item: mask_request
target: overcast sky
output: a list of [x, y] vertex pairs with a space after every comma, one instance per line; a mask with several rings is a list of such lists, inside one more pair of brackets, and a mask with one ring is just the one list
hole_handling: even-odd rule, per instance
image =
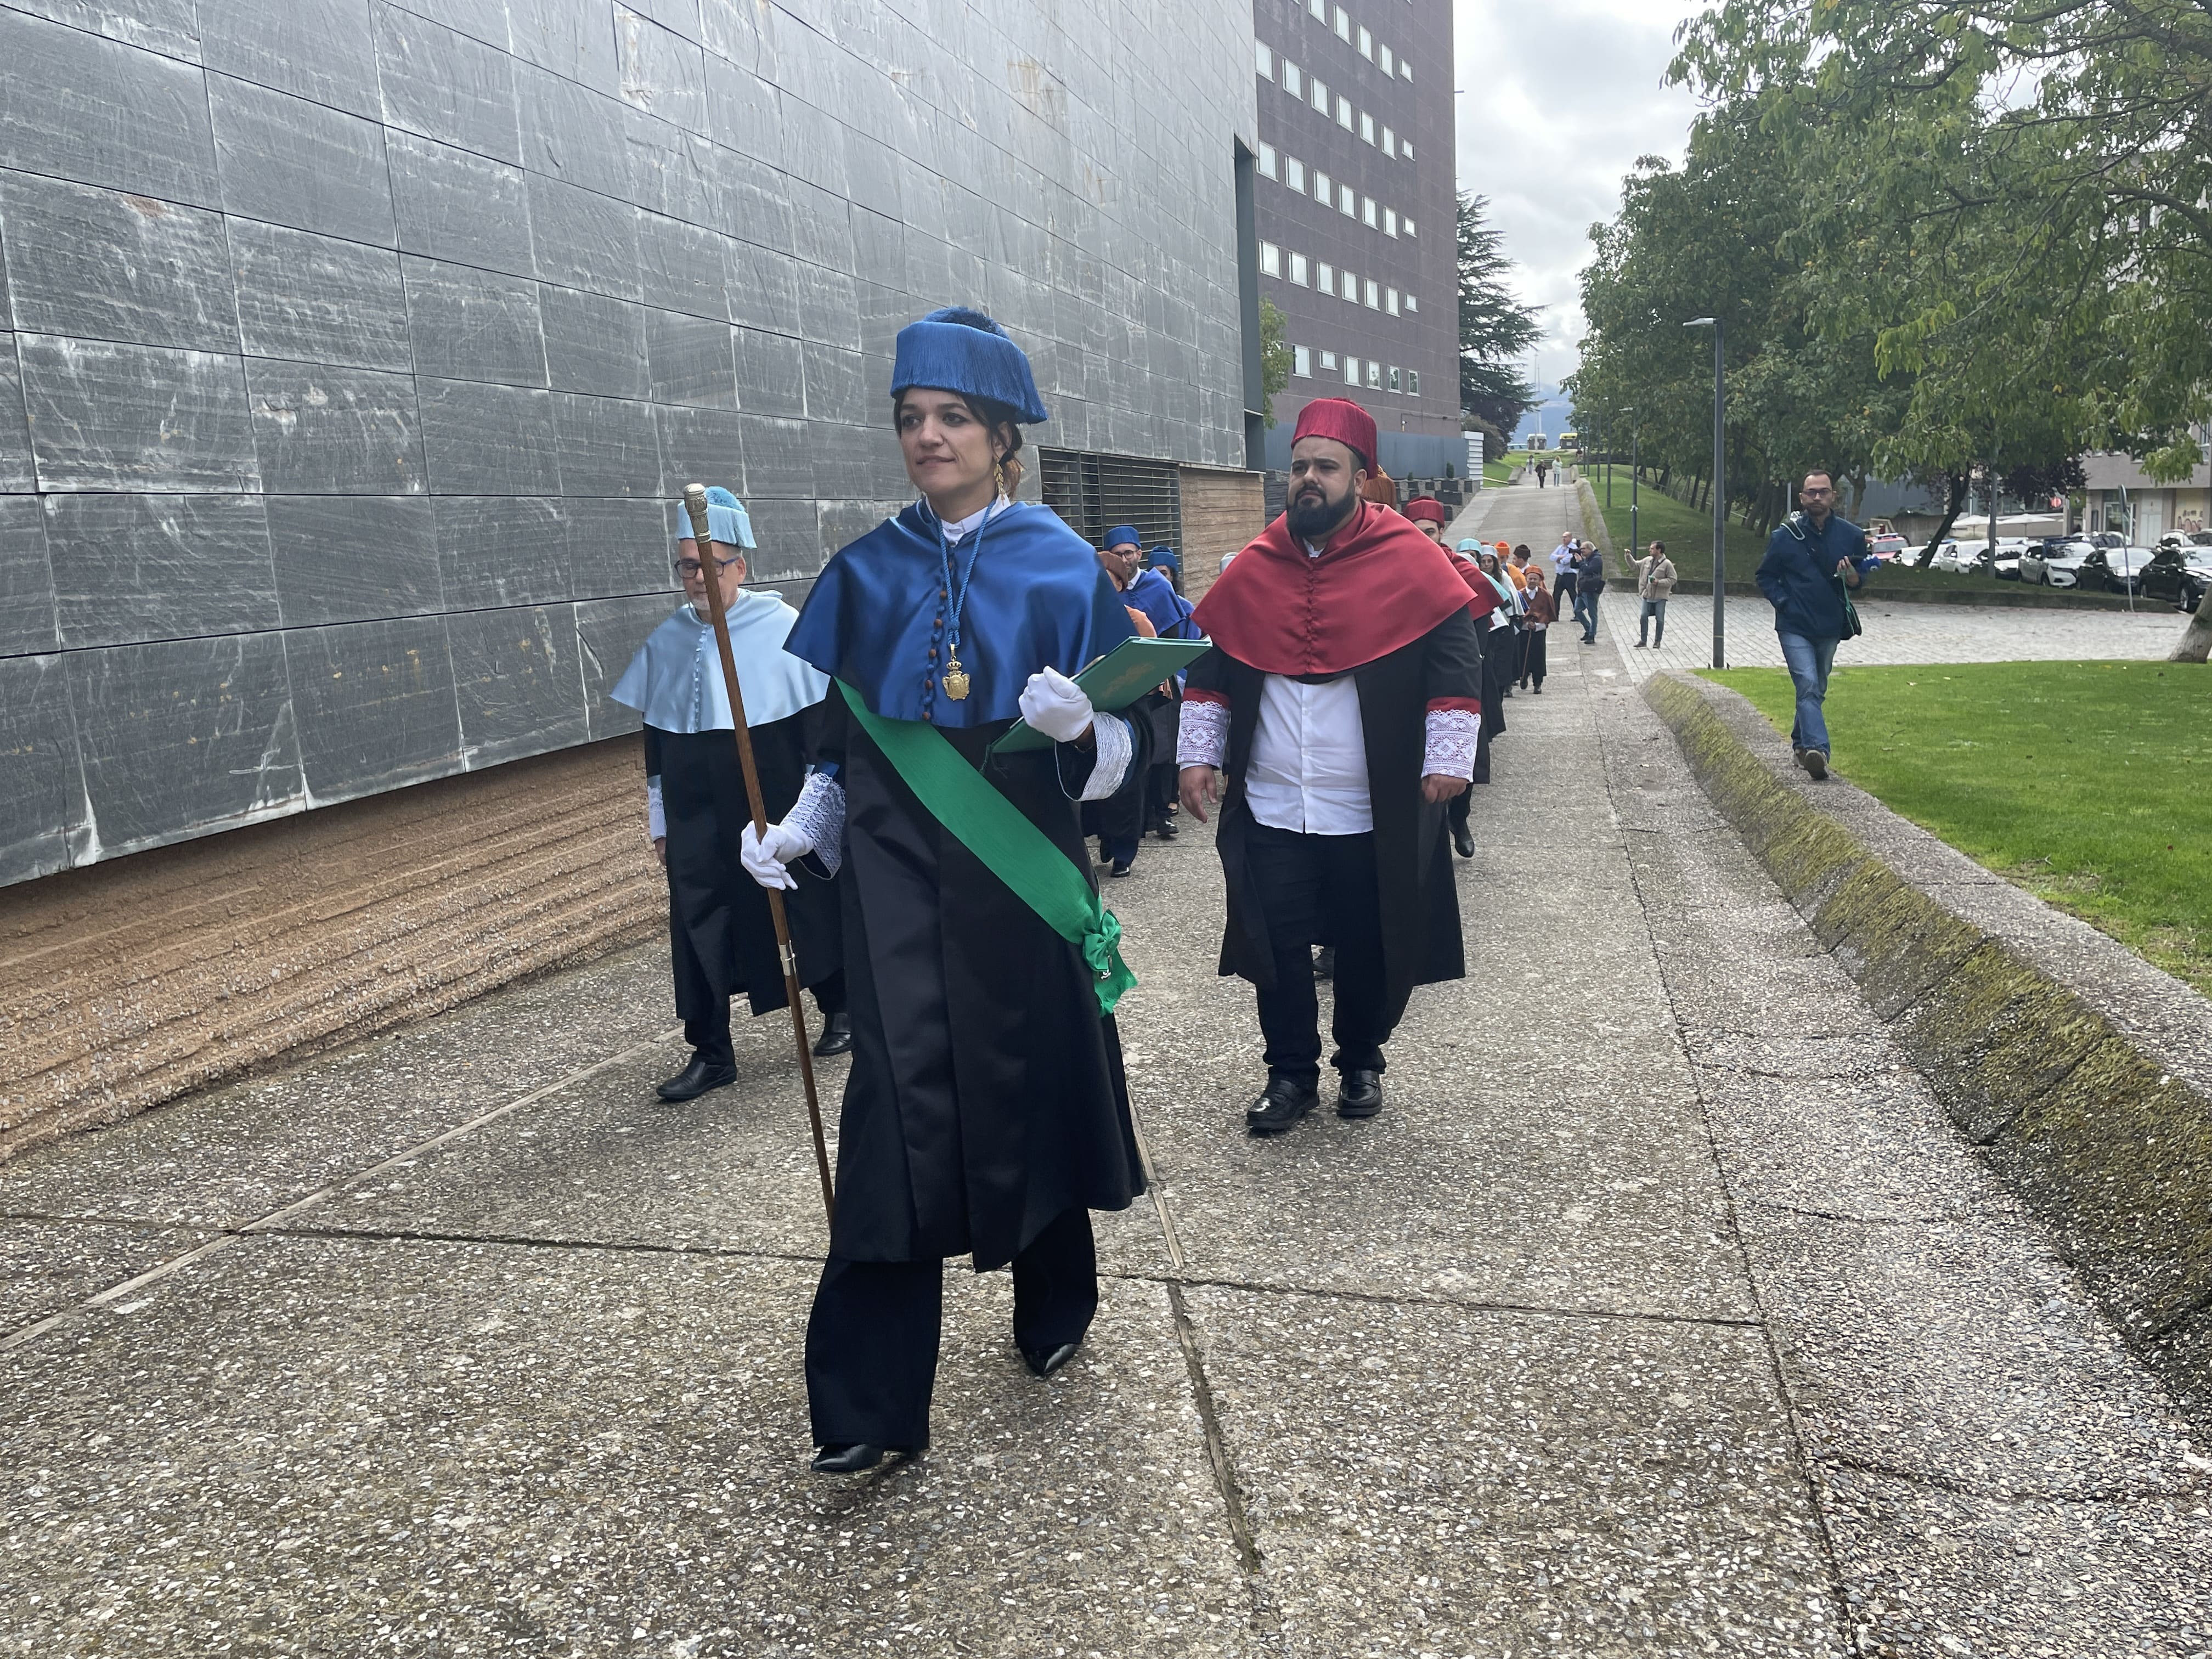
[[1654, 152], [1680, 161], [1696, 104], [1687, 90], [1662, 85], [1677, 25], [1703, 6], [1676, 0], [1454, 0], [1457, 66], [1459, 188], [1487, 197], [1508, 257], [1517, 262], [1521, 297], [1545, 308], [1546, 343], [1539, 349], [1541, 380], [1553, 385], [1575, 365], [1573, 346], [1583, 332], [1577, 274], [1589, 256], [1589, 228], [1618, 212], [1621, 179], [1639, 155]]

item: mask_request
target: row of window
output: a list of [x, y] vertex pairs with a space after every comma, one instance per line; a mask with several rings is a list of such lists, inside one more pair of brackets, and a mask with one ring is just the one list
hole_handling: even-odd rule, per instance
[[[1346, 386], [1378, 391], [1384, 390], [1417, 397], [1420, 395], [1420, 377], [1419, 370], [1405, 370], [1346, 354], [1341, 360], [1340, 372]], [[1292, 346], [1292, 375], [1309, 379], [1316, 374], [1316, 351], [1307, 345]], [[1319, 371], [1323, 376], [1334, 375], [1340, 372], [1339, 353], [1323, 349], [1317, 353]]]
[[1260, 268], [1263, 275], [1279, 278], [1373, 308], [1387, 312], [1391, 316], [1418, 313], [1417, 298], [1413, 294], [1379, 284], [1376, 278], [1360, 278], [1349, 270], [1339, 270], [1328, 262], [1310, 262], [1306, 255], [1293, 252], [1286, 254], [1277, 244], [1263, 241], [1260, 244]]
[[1355, 28], [1345, 5], [1330, 3], [1330, 0], [1306, 0], [1310, 15], [1326, 25], [1333, 21], [1334, 32], [1342, 42], [1355, 46], [1361, 56], [1377, 65], [1386, 76], [1395, 72], [1409, 83], [1413, 78], [1411, 62], [1402, 54], [1395, 55], [1389, 46], [1377, 43], [1370, 30], [1364, 26]]
[[[1304, 73], [1297, 64], [1285, 58], [1279, 60], [1279, 83], [1288, 95], [1310, 101], [1313, 108], [1327, 118], [1332, 115], [1338, 125], [1347, 131], [1357, 131], [1363, 140], [1382, 149], [1386, 154], [1410, 161], [1415, 157], [1411, 139], [1401, 139], [1388, 125], [1378, 125], [1373, 114], [1355, 111], [1347, 96], [1333, 92], [1318, 76]], [[1265, 45], [1257, 46], [1258, 71], [1264, 78], [1277, 79], [1278, 60]]]
[[[1409, 239], [1416, 235], [1416, 223], [1411, 216], [1401, 216], [1395, 209], [1380, 208], [1372, 196], [1357, 196], [1350, 185], [1332, 180], [1328, 174], [1316, 167], [1310, 171], [1311, 189], [1314, 199], [1394, 238], [1402, 234]], [[1279, 155], [1274, 147], [1263, 142], [1258, 149], [1258, 172], [1302, 194], [1308, 189], [1309, 169], [1299, 158]]]

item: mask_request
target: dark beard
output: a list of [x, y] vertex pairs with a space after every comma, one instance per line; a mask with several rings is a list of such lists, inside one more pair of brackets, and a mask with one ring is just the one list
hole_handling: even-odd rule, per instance
[[1348, 495], [1341, 503], [1329, 503], [1326, 499], [1310, 504], [1294, 491], [1285, 513], [1287, 528], [1293, 536], [1310, 543], [1319, 543], [1334, 532], [1348, 519], [1357, 500], [1356, 495]]

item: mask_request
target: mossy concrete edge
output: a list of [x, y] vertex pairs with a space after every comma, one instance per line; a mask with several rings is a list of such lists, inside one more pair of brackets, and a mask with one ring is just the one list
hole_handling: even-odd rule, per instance
[[1907, 880], [1850, 830], [1812, 805], [1727, 726], [1711, 705], [1737, 694], [1667, 672], [1645, 681], [1642, 695], [1674, 735], [1702, 788], [1893, 1030], [1963, 1135], [1981, 1150], [1990, 1167], [2045, 1224], [2136, 1353], [2164, 1377], [2200, 1425], [2212, 1425], [2212, 1099], [2168, 1074], [2114, 1022], [2066, 985]]

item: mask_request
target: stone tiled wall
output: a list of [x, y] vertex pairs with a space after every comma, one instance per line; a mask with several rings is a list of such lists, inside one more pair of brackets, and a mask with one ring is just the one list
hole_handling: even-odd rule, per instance
[[727, 482], [753, 508], [762, 580], [795, 582], [907, 493], [884, 415], [892, 333], [922, 309], [957, 300], [989, 307], [1030, 349], [1055, 417], [1036, 441], [1221, 466], [1243, 463], [1231, 143], [1252, 142], [1251, 12], [1243, 0], [1059, 4], [734, 0], [0, 0], [0, 884], [621, 733], [632, 724], [603, 692], [668, 599], [669, 497], [690, 479]]

